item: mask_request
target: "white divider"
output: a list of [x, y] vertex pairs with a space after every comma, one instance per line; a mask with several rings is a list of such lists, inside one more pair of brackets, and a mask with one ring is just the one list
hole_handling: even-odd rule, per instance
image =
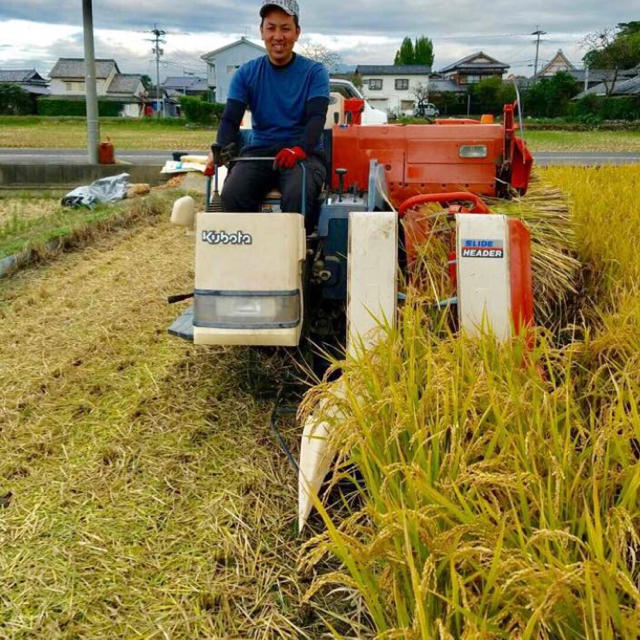
[[355, 345], [362, 343], [364, 347], [373, 346], [380, 335], [380, 323], [394, 323], [397, 303], [397, 287], [396, 278], [398, 241], [397, 236], [397, 217], [395, 212], [350, 212], [347, 292], [348, 296], [347, 309], [347, 348], [352, 354]]
[[[348, 295], [347, 314], [348, 336], [348, 350], [353, 354], [358, 345], [371, 347], [381, 335], [381, 324], [395, 323], [397, 292], [396, 274], [397, 262], [397, 218], [395, 212], [351, 212], [349, 219], [349, 238], [347, 288]], [[303, 528], [324, 479], [329, 470], [336, 453], [329, 440], [330, 431], [333, 421], [341, 419], [337, 408], [321, 405], [316, 412], [324, 413], [327, 419], [320, 420], [314, 413], [306, 420], [302, 437], [299, 470], [298, 509], [299, 531]], [[335, 394], [340, 395], [342, 389], [338, 388]]]

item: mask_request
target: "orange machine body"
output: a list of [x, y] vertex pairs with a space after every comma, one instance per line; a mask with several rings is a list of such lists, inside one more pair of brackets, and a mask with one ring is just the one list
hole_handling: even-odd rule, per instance
[[[465, 191], [480, 195], [493, 197], [503, 195], [507, 186], [511, 185], [522, 193], [526, 192], [532, 161], [530, 153], [514, 136], [513, 117], [504, 124], [486, 124], [470, 119], [437, 120], [435, 124], [423, 125], [335, 126], [332, 137], [332, 167], [348, 169], [345, 178], [345, 190], [355, 185], [366, 189], [371, 159], [384, 166], [390, 197], [395, 206], [417, 194]], [[486, 147], [486, 155], [482, 157], [464, 157], [464, 151], [472, 147], [479, 148]], [[334, 171], [332, 187], [338, 189], [338, 178]], [[517, 178], [517, 184], [512, 184], [511, 175]]]

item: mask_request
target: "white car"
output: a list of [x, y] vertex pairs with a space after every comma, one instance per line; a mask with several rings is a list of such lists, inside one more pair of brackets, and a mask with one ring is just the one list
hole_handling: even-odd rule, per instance
[[364, 100], [364, 110], [362, 114], [361, 125], [380, 125], [388, 123], [388, 117], [386, 112], [371, 106], [360, 92], [351, 81], [344, 79], [340, 79], [330, 78], [330, 93], [340, 93], [344, 98], [356, 98]]
[[429, 102], [430, 103], [418, 103], [414, 110], [414, 117], [433, 118], [438, 117], [440, 114], [439, 109], [434, 104]]
[[[381, 125], [388, 124], [388, 117], [386, 112], [371, 106], [360, 92], [351, 81], [343, 79], [332, 79], [330, 81], [330, 94], [339, 94], [344, 98], [357, 98], [364, 101], [364, 111], [362, 112], [361, 125]], [[241, 129], [252, 129], [252, 123], [251, 112], [247, 110], [243, 118], [241, 125]], [[335, 106], [335, 97], [331, 99]], [[333, 104], [330, 101], [330, 112]]]

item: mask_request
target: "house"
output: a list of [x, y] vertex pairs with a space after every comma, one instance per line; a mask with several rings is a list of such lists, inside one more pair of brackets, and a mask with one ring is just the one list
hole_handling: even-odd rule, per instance
[[[570, 75], [584, 90], [580, 96], [588, 94], [584, 92], [594, 93], [597, 95], [606, 95], [606, 85], [610, 85], [615, 80], [616, 84], [631, 79], [639, 73], [637, 68], [625, 70], [617, 70], [578, 68], [573, 65], [564, 54], [560, 48], [550, 62], [541, 69], [535, 77], [540, 78], [549, 78], [560, 72], [564, 72]], [[594, 91], [588, 91], [596, 87], [599, 87]], [[532, 76], [530, 83], [535, 79]]]
[[208, 96], [210, 92], [206, 79], [198, 77], [194, 75], [188, 76], [171, 76], [167, 77], [161, 86], [165, 97], [165, 111], [168, 116], [180, 116], [182, 112], [180, 101], [180, 97], [184, 95], [193, 97], [198, 96]]
[[194, 75], [186, 76], [171, 76], [167, 77], [162, 85], [169, 97], [176, 98], [182, 95], [195, 96], [199, 96], [206, 95], [209, 91], [207, 80]]
[[448, 93], [461, 95], [466, 94], [466, 90], [451, 80], [444, 78], [438, 74], [431, 74], [429, 81], [429, 91], [433, 94], [441, 94]]
[[362, 91], [366, 100], [374, 107], [399, 114], [412, 114], [417, 98], [416, 93], [425, 92], [428, 96], [429, 86], [430, 67], [423, 65], [357, 65], [356, 70], [362, 81]]
[[217, 102], [222, 103], [226, 102], [232, 76], [241, 65], [250, 60], [263, 56], [266, 52], [263, 47], [255, 44], [243, 36], [241, 39], [230, 44], [200, 56], [207, 64], [207, 83], [212, 92], [212, 99]]
[[477, 83], [482, 80], [491, 77], [497, 77], [501, 78], [510, 65], [501, 62], [481, 51], [470, 55], [440, 70], [439, 73], [446, 79], [448, 79], [460, 86], [465, 86]]
[[[85, 96], [85, 62], [83, 58], [59, 58], [49, 75], [51, 94], [55, 96]], [[120, 73], [117, 63], [111, 59], [96, 59], [95, 63], [96, 77], [96, 88], [98, 96], [104, 96], [108, 86], [114, 77]]]
[[[96, 71], [96, 90], [99, 100], [119, 102], [123, 104], [122, 116], [136, 117], [142, 115], [146, 92], [141, 75], [121, 73], [115, 60], [111, 59], [96, 59], [95, 63]], [[79, 100], [84, 98], [86, 94], [85, 81], [85, 62], [83, 58], [59, 58], [50, 73], [50, 95], [54, 97]]]
[[570, 62], [561, 49], [559, 49], [552, 59], [537, 73], [537, 78], [546, 77], [551, 77], [560, 72], [565, 72], [569, 73], [577, 71], [576, 67]]
[[139, 117], [142, 113], [143, 104], [146, 93], [144, 85], [142, 81], [142, 76], [138, 74], [119, 74], [114, 76], [107, 88], [106, 97], [108, 99], [122, 102], [124, 106], [121, 115], [128, 117]]
[[602, 82], [594, 85], [583, 91], [574, 98], [578, 100], [588, 95], [605, 96], [608, 94], [612, 96], [620, 96], [631, 95], [640, 96], [640, 72], [633, 77], [623, 76], [611, 86], [611, 81], [607, 82]]
[[28, 70], [0, 70], [0, 83], [16, 85], [28, 93], [34, 96], [49, 95], [48, 82], [34, 69]]

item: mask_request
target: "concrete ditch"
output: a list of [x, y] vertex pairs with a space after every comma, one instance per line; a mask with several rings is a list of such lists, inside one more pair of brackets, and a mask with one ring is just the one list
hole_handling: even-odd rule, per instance
[[0, 164], [0, 189], [8, 189], [65, 188], [74, 188], [78, 186], [88, 184], [100, 178], [126, 172], [130, 174], [130, 183], [147, 183], [153, 186], [160, 184], [165, 181], [169, 176], [160, 173], [161, 166], [153, 165], [115, 164], [111, 165], [73, 164], [54, 163], [47, 164]]

